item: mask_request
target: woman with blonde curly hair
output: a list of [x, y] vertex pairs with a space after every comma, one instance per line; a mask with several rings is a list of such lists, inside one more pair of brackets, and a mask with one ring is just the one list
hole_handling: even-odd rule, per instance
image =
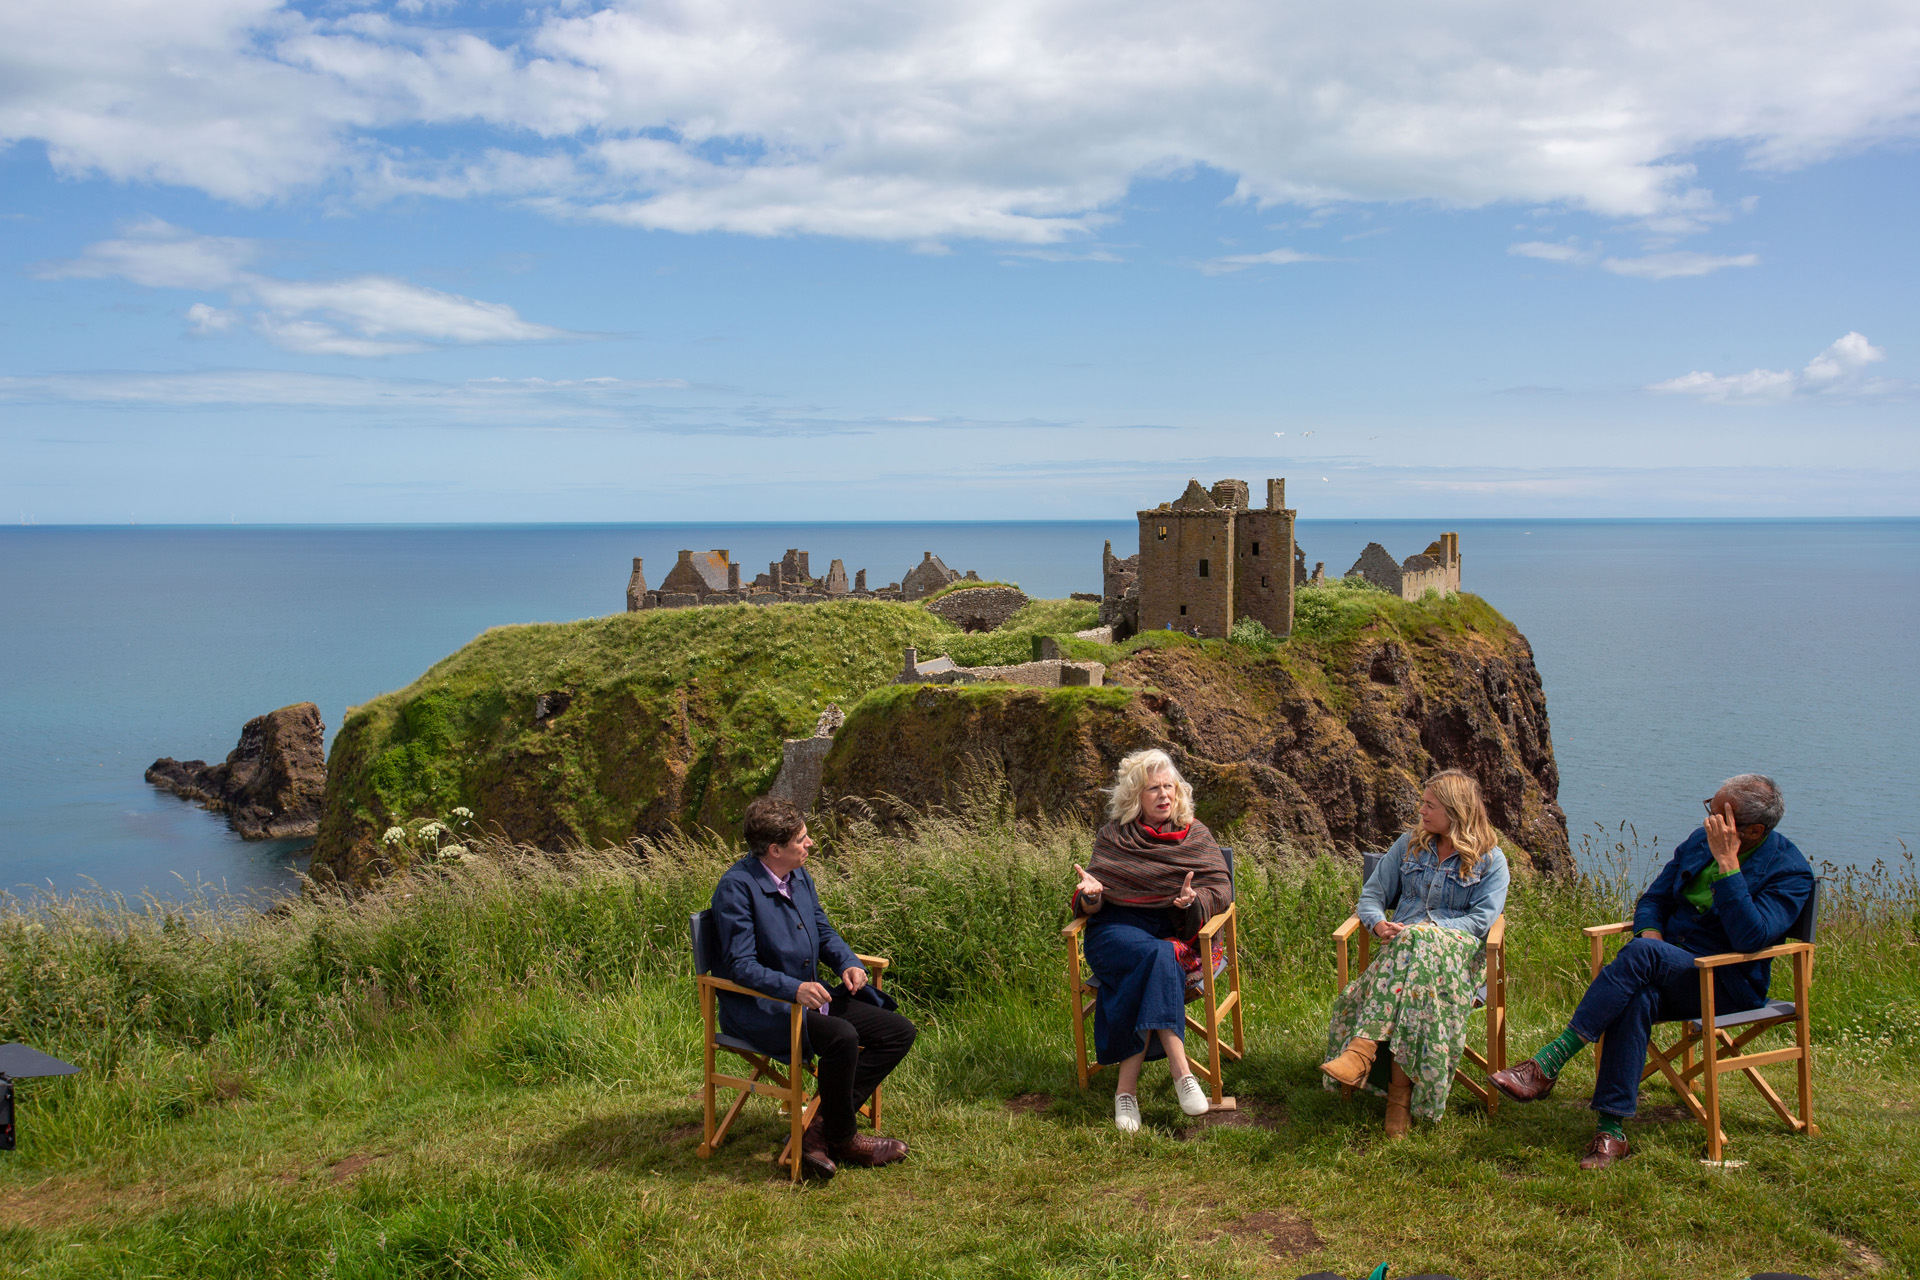
[[1222, 853], [1209, 830], [1194, 817], [1192, 789], [1163, 749], [1133, 753], [1120, 761], [1108, 808], [1109, 821], [1096, 834], [1090, 868], [1074, 867], [1079, 879], [1072, 897], [1073, 913], [1087, 918], [1084, 952], [1098, 983], [1095, 1018], [1097, 1062], [1118, 1065], [1115, 1125], [1125, 1133], [1139, 1130], [1138, 1079], [1148, 1057], [1168, 1059], [1182, 1112], [1194, 1116], [1208, 1111], [1207, 1092], [1188, 1066], [1183, 1044], [1188, 968], [1211, 958], [1197, 956], [1196, 935], [1203, 925], [1232, 901], [1231, 879]]
[[[1322, 1070], [1327, 1088], [1360, 1086], [1378, 1094], [1385, 1078], [1387, 1135], [1394, 1139], [1407, 1137], [1413, 1113], [1435, 1121], [1442, 1116], [1462, 1049], [1488, 933], [1504, 906], [1510, 875], [1475, 779], [1459, 770], [1445, 770], [1426, 780], [1414, 826], [1401, 835], [1367, 880], [1355, 912], [1362, 924], [1386, 944], [1376, 960], [1335, 997]], [[1380, 1045], [1391, 1041], [1386, 1062], [1375, 1062]]]

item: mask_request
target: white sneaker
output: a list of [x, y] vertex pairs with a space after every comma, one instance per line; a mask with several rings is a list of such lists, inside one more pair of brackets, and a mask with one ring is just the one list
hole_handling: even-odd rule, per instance
[[1133, 1133], [1138, 1131], [1142, 1125], [1137, 1099], [1134, 1094], [1116, 1094], [1115, 1105], [1115, 1118], [1116, 1126], [1122, 1133]]
[[1176, 1080], [1176, 1092], [1181, 1109], [1187, 1116], [1197, 1116], [1207, 1113], [1211, 1107], [1205, 1088], [1196, 1075], [1190, 1074]]

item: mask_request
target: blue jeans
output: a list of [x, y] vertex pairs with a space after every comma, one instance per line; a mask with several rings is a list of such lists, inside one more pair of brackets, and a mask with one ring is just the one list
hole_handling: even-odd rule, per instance
[[1109, 905], [1088, 919], [1083, 952], [1099, 984], [1095, 1013], [1096, 1060], [1102, 1064], [1118, 1063], [1145, 1050], [1149, 1060], [1166, 1056], [1155, 1030], [1170, 1030], [1182, 1035], [1185, 1027], [1185, 975], [1174, 954], [1171, 939], [1175, 932], [1170, 911]]
[[[1663, 941], [1637, 937], [1627, 943], [1591, 984], [1569, 1024], [1588, 1043], [1605, 1036], [1590, 1109], [1624, 1119], [1637, 1111], [1637, 1096], [1654, 1023], [1694, 1019], [1700, 1016], [1699, 977], [1694, 954]], [[1732, 999], [1716, 973], [1715, 999], [1717, 1012], [1739, 1012], [1750, 1006]]]

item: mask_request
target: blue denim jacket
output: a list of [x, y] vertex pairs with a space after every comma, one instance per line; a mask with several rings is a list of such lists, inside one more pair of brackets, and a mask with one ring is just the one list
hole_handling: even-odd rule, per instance
[[1415, 855], [1408, 854], [1409, 836], [1403, 833], [1376, 867], [1364, 887], [1355, 913], [1370, 932], [1393, 909], [1395, 922], [1406, 925], [1430, 923], [1468, 933], [1484, 941], [1495, 919], [1502, 913], [1511, 875], [1503, 852], [1496, 847], [1479, 858], [1472, 879], [1461, 880], [1457, 855], [1450, 855], [1444, 863], [1437, 862], [1433, 845]]

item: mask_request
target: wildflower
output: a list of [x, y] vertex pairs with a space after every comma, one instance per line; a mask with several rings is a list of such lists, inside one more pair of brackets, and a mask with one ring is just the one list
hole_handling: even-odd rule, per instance
[[438, 836], [448, 832], [448, 828], [438, 820], [431, 820], [421, 825], [416, 834], [417, 838], [424, 839]]
[[471, 820], [474, 815], [470, 809], [463, 807], [455, 807], [451, 812], [453, 817], [464, 820]]
[[407, 833], [403, 827], [396, 826], [388, 828], [382, 838], [384, 843], [389, 845], [400, 843], [406, 839]]

